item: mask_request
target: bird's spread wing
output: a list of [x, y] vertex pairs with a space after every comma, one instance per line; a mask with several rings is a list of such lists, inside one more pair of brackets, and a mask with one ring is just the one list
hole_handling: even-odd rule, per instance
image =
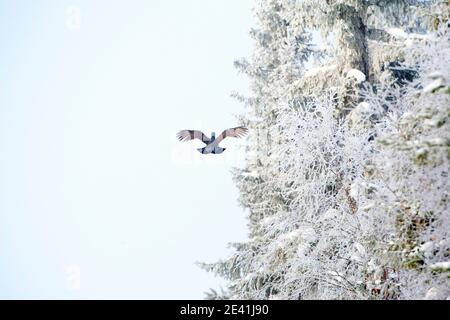
[[181, 141], [187, 141], [195, 139], [198, 139], [207, 144], [210, 142], [210, 138], [203, 134], [203, 132], [196, 130], [182, 130], [177, 133], [177, 138]]
[[238, 138], [242, 137], [247, 133], [248, 129], [243, 127], [234, 127], [236, 128], [231, 128], [224, 131], [219, 135], [216, 139], [217, 144], [227, 137], [234, 137]]

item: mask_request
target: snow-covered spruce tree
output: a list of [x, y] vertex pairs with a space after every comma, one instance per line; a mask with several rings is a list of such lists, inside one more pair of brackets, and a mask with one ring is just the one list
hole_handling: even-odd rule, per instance
[[[378, 105], [388, 110], [387, 116], [378, 124], [375, 151], [371, 156], [371, 163], [366, 168], [367, 174], [358, 181], [354, 181], [354, 187], [358, 192], [358, 202], [364, 209], [363, 220], [374, 221], [372, 228], [366, 231], [369, 251], [366, 259], [368, 267], [366, 285], [373, 293], [382, 297], [394, 297], [408, 299], [447, 299], [450, 295], [450, 212], [449, 203], [450, 181], [449, 177], [450, 141], [450, 53], [448, 21], [449, 7], [441, 6], [438, 12], [447, 14], [437, 31], [418, 41], [406, 49], [405, 64], [417, 70], [418, 78], [403, 88], [395, 87], [387, 81], [378, 86], [377, 91], [367, 90], [364, 99], [369, 106]], [[367, 192], [367, 186], [372, 186], [373, 192]]]
[[[237, 64], [252, 80], [253, 97], [241, 98], [251, 109], [243, 120], [252, 131], [246, 168], [235, 171], [235, 179], [240, 190], [242, 206], [249, 209], [250, 241], [233, 245], [236, 252], [229, 258], [214, 264], [203, 264], [204, 268], [215, 272], [231, 280], [227, 291], [220, 295], [212, 293], [208, 298], [299, 299], [323, 298], [342, 299], [444, 297], [448, 294], [448, 232], [449, 226], [448, 193], [449, 124], [448, 65], [447, 3], [435, 7], [428, 3], [408, 1], [307, 0], [303, 1], [262, 1], [256, 11], [260, 24], [259, 29], [252, 32], [257, 42], [252, 62], [242, 61]], [[431, 18], [440, 32], [427, 33], [426, 20], [413, 15], [413, 10]], [[320, 50], [310, 42], [315, 29], [321, 32], [324, 44]], [[426, 76], [430, 74], [433, 82], [428, 85]]]

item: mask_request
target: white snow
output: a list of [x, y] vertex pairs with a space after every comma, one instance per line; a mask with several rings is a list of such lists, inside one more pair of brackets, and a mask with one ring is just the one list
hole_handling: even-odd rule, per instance
[[357, 250], [359, 254], [363, 256], [366, 255], [366, 251], [364, 247], [364, 246], [359, 243], [355, 243], [354, 246], [356, 250]]
[[299, 244], [296, 251], [298, 256], [300, 257], [305, 256], [310, 248], [310, 245], [305, 243], [300, 243], [302, 244]]
[[354, 245], [355, 251], [350, 258], [354, 261], [362, 262], [366, 256], [366, 251], [364, 247], [359, 243], [355, 243]]
[[350, 120], [355, 124], [365, 120], [370, 114], [371, 109], [371, 105], [367, 102], [363, 102], [359, 103], [351, 112], [349, 116]]
[[315, 231], [312, 227], [306, 226], [302, 227], [301, 227], [297, 230], [299, 230], [300, 238], [302, 241], [309, 242], [316, 240], [317, 236]]
[[431, 265], [430, 268], [432, 270], [442, 269], [446, 271], [450, 271], [450, 261], [446, 261], [444, 262], [438, 262]]
[[445, 145], [446, 141], [447, 140], [441, 137], [437, 137], [435, 138], [431, 138], [427, 140], [426, 139], [426, 143], [432, 146], [434, 146]]
[[384, 30], [389, 33], [391, 35], [397, 38], [401, 38], [405, 39], [408, 38], [408, 33], [407, 33], [403, 30], [399, 28], [388, 28]]
[[346, 77], [348, 78], [352, 78], [356, 79], [357, 83], [360, 83], [365, 81], [366, 80], [366, 76], [364, 73], [357, 69], [352, 69], [348, 71]]
[[367, 206], [362, 207], [363, 212], [364, 211], [367, 211], [375, 207], [375, 203], [373, 202], [371, 202], [366, 205]]
[[332, 270], [328, 271], [327, 270], [327, 274], [331, 275], [334, 280], [338, 282], [341, 282], [346, 278], [339, 273], [339, 272]]
[[434, 71], [434, 72], [429, 73], [427, 77], [430, 79], [431, 79], [435, 80], [440, 78], [444, 78], [443, 74], [442, 73], [438, 71]]
[[370, 112], [371, 108], [370, 104], [368, 102], [362, 101], [364, 102], [359, 103], [357, 107], [361, 112]]
[[433, 287], [432, 288], [428, 290], [424, 298], [424, 300], [435, 300], [439, 299], [439, 290]]
[[429, 38], [429, 36], [428, 35], [412, 33], [408, 33], [403, 30], [399, 28], [386, 28], [385, 31], [395, 38], [399, 40], [404, 40], [404, 43], [406, 47], [411, 47], [417, 43], [419, 41], [424, 40]]
[[315, 67], [310, 69], [305, 72], [304, 77], [312, 77], [317, 75], [321, 73], [325, 73], [328, 72], [335, 70], [337, 66], [333, 64], [333, 65], [324, 66], [320, 67]]
[[439, 121], [439, 119], [432, 118], [434, 119], [425, 119], [424, 122], [424, 127], [436, 127], [438, 125]]
[[252, 272], [248, 274], [244, 277], [244, 281], [248, 281], [252, 279], [255, 275], [255, 274], [256, 273]]
[[425, 148], [420, 148], [416, 150], [415, 155], [418, 157], [426, 155], [427, 151]]
[[350, 191], [350, 193], [349, 191], [351, 197], [355, 199], [357, 199], [359, 194], [360, 187], [358, 183], [356, 182], [352, 184], [351, 183]]
[[401, 120], [404, 121], [409, 121], [414, 118], [414, 117], [413, 113], [409, 112], [405, 112], [401, 117]]
[[427, 242], [421, 245], [420, 250], [424, 253], [425, 257], [431, 257], [433, 253], [434, 247], [434, 242], [430, 241]]
[[285, 235], [285, 239], [289, 240], [293, 240], [299, 236], [300, 232], [300, 230], [298, 229], [290, 232]]
[[263, 218], [260, 223], [264, 225], [266, 225], [270, 224], [274, 222], [276, 218], [275, 216], [268, 216], [264, 218]]
[[414, 34], [408, 34], [408, 36], [406, 40], [404, 42], [405, 46], [409, 48], [412, 47], [418, 46], [419, 45], [421, 41], [429, 39], [430, 38], [426, 35]]
[[440, 78], [437, 79], [433, 81], [424, 88], [423, 91], [425, 93], [430, 93], [444, 86], [444, 79]]
[[259, 176], [259, 175], [256, 170], [251, 170], [253, 171], [242, 172], [242, 176], [247, 177], [255, 177], [255, 178]]
[[449, 244], [448, 241], [444, 240], [442, 240], [439, 242], [439, 246], [443, 249], [445, 249], [448, 245]]
[[339, 211], [335, 209], [329, 209], [318, 219], [321, 221], [323, 221], [337, 218], [338, 214], [339, 216]]
[[408, 48], [413, 46], [415, 44], [415, 40], [413, 39], [408, 39], [410, 38], [406, 39], [404, 43], [407, 48], [408, 46]]
[[299, 228], [300, 232], [300, 238], [299, 236], [300, 243], [297, 248], [297, 255], [300, 256], [304, 256], [308, 251], [311, 247], [311, 243], [315, 241], [317, 239], [317, 235], [315, 231], [312, 227], [306, 226], [304, 226]]

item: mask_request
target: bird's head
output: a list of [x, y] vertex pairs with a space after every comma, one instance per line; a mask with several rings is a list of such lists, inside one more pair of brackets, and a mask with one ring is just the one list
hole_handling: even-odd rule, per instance
[[215, 132], [212, 132], [211, 135], [211, 139], [214, 140], [215, 138]]

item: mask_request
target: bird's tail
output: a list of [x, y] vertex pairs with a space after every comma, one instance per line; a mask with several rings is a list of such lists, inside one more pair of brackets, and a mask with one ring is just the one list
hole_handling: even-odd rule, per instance
[[226, 148], [215, 147], [212, 152], [214, 154], [219, 154], [224, 152]]
[[214, 154], [218, 154], [222, 153], [227, 149], [225, 148], [215, 147], [214, 149], [206, 150], [206, 147], [202, 147], [204, 148], [200, 148], [196, 149], [201, 153], [203, 154], [207, 154], [211, 153]]

